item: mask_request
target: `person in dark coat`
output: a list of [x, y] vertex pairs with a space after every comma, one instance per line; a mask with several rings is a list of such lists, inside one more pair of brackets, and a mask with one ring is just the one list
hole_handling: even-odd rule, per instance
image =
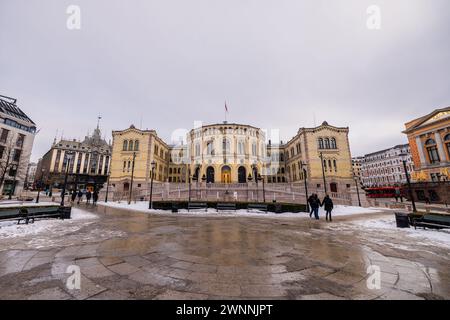
[[90, 200], [92, 195], [91, 191], [87, 191], [86, 195], [87, 203], [88, 205], [90, 202]]
[[77, 195], [78, 199], [77, 204], [80, 204], [80, 202], [82, 199], [83, 194], [81, 190], [79, 190]]
[[315, 219], [318, 220], [319, 220], [319, 213], [320, 201], [317, 195], [318, 194], [313, 194], [313, 197], [311, 202], [310, 205], [314, 214]]
[[96, 189], [93, 193], [93, 202], [94, 206], [95, 206], [98, 200], [98, 193]]
[[71, 196], [71, 202], [73, 203], [75, 201], [77, 194], [76, 190], [73, 190]]
[[312, 205], [312, 204], [314, 197], [315, 194], [314, 193], [310, 195], [307, 201], [309, 205], [310, 212], [309, 214], [310, 218], [311, 218], [314, 211]]
[[333, 209], [333, 202], [331, 198], [330, 198], [328, 194], [324, 197], [321, 206], [322, 204], [326, 212], [326, 218], [327, 222], [329, 217], [329, 221], [332, 221], [332, 218], [331, 213]]

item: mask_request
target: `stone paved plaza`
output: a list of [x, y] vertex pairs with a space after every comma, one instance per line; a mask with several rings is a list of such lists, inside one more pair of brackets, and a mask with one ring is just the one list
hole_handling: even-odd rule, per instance
[[[61, 233], [59, 229], [21, 237], [2, 239], [0, 243], [0, 299], [261, 299], [450, 299], [450, 250], [444, 246], [432, 246], [422, 243], [420, 238], [405, 238], [403, 233], [392, 230], [377, 230], [352, 227], [352, 222], [368, 218], [356, 215], [349, 217], [336, 217], [334, 222], [314, 221], [307, 218], [212, 216], [153, 215], [100, 206], [89, 210], [99, 217], [89, 220], [60, 221], [68, 224]], [[66, 286], [68, 265], [79, 265], [81, 272], [81, 290], [69, 290]], [[370, 264], [379, 266], [381, 271], [381, 288], [369, 290], [367, 286], [367, 268]], [[392, 217], [392, 211], [376, 214], [371, 214], [371, 218]]]

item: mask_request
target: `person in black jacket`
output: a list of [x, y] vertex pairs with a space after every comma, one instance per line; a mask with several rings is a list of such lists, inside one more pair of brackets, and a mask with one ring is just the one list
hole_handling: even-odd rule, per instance
[[330, 198], [328, 194], [324, 197], [324, 198], [321, 205], [323, 205], [326, 212], [326, 219], [328, 222], [328, 217], [330, 222], [331, 220], [332, 222], [332, 218], [331, 213], [333, 209], [333, 202], [331, 198]]
[[77, 204], [80, 204], [81, 199], [82, 201], [83, 192], [80, 190], [79, 190], [77, 195], [78, 199]]
[[92, 198], [93, 196], [93, 205], [95, 206], [97, 204], [98, 198], [98, 192], [96, 189], [93, 193]]
[[307, 201], [309, 205], [310, 212], [309, 214], [310, 218], [311, 218], [314, 211], [312, 204], [313, 203], [315, 194], [314, 193], [312, 194], [308, 197]]
[[73, 190], [71, 196], [71, 202], [73, 203], [75, 201], [77, 194], [76, 190]]
[[319, 208], [321, 204], [319, 199], [317, 195], [318, 194], [313, 194], [312, 197], [310, 204], [312, 212], [314, 213], [314, 216], [316, 220], [319, 220]]
[[90, 204], [90, 200], [92, 195], [91, 191], [88, 190], [86, 194], [86, 203], [87, 205]]

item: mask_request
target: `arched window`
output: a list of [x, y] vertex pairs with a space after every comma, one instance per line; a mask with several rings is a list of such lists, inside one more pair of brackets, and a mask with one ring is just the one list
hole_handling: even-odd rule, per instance
[[252, 143], [252, 155], [255, 156], [256, 156], [257, 152], [257, 148], [256, 143]]
[[440, 159], [436, 143], [433, 139], [427, 139], [425, 143], [426, 148], [430, 164], [440, 163]]
[[447, 151], [447, 158], [450, 159], [450, 134], [447, 134], [444, 138], [445, 143]]
[[323, 149], [324, 147], [323, 139], [321, 138], [319, 138], [318, 141], [318, 145], [319, 149]]
[[135, 151], [139, 151], [139, 140], [135, 140], [134, 149]]
[[123, 142], [123, 151], [127, 151], [128, 149], [128, 142], [129, 141], [125, 140]]
[[330, 140], [327, 138], [325, 138], [324, 141], [324, 148], [326, 149], [330, 149]]
[[331, 138], [330, 143], [331, 150], [332, 149], [337, 149], [336, 140], [335, 138]]
[[133, 151], [133, 142], [131, 139], [129, 142], [129, 146], [128, 147], [129, 151]]

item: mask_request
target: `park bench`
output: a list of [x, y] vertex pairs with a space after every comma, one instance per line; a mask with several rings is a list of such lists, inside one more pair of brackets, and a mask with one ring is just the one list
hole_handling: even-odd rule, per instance
[[247, 207], [247, 211], [254, 210], [262, 211], [267, 212], [268, 210], [268, 206], [267, 204], [253, 203], [249, 203]]
[[193, 210], [205, 210], [205, 213], [207, 210], [207, 205], [206, 203], [194, 202], [189, 202], [188, 205], [188, 211]]
[[58, 218], [64, 219], [61, 209], [59, 207], [53, 206], [55, 207], [30, 207], [25, 209], [26, 211], [24, 212], [22, 217], [18, 220], [18, 225], [23, 219], [27, 225], [30, 221], [34, 222], [37, 219]]
[[216, 207], [217, 212], [220, 211], [236, 211], [236, 204], [234, 203], [218, 203]]
[[23, 215], [23, 214], [20, 209], [21, 208], [7, 208], [9, 209], [1, 210], [0, 213], [0, 221], [7, 221], [16, 220], [20, 219]]
[[429, 228], [441, 229], [444, 228], [450, 228], [450, 216], [443, 215], [427, 214], [421, 217], [412, 219], [412, 223], [415, 229], [418, 227]]
[[34, 222], [36, 218], [37, 219], [57, 218], [64, 219], [70, 218], [71, 208], [69, 207], [64, 207], [53, 206], [49, 207], [25, 207], [11, 208], [0, 210], [0, 221], [6, 221], [17, 220], [17, 224], [20, 224], [23, 220], [27, 225], [30, 221]]

